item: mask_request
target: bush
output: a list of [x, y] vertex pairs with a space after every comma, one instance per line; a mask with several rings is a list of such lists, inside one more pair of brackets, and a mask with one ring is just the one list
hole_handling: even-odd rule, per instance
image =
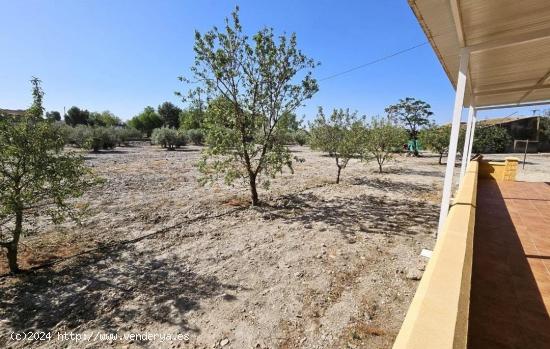
[[82, 125], [78, 125], [72, 129], [68, 137], [69, 143], [70, 143], [79, 148], [88, 149], [98, 152], [102, 149], [114, 149], [120, 141], [114, 128], [102, 127], [93, 127]]
[[295, 143], [301, 146], [303, 146], [307, 143], [308, 137], [307, 131], [300, 129], [293, 133], [292, 138], [294, 142]]
[[191, 129], [187, 131], [187, 136], [190, 141], [195, 145], [202, 145], [204, 142], [205, 136], [203, 130], [199, 129]]
[[98, 151], [99, 148], [106, 149], [112, 149], [116, 147], [118, 143], [118, 139], [117, 134], [114, 128], [104, 127], [98, 127], [94, 128], [92, 133], [95, 139], [99, 139], [99, 147], [97, 148], [93, 147], [94, 151]]
[[78, 125], [75, 127], [71, 127], [71, 128], [68, 134], [68, 142], [76, 147], [80, 148], [84, 148], [86, 143], [91, 137], [91, 132], [90, 127], [83, 125]]
[[152, 144], [160, 145], [168, 150], [173, 150], [182, 146], [186, 145], [187, 140], [185, 134], [174, 129], [163, 127], [161, 128], [153, 129], [151, 137]]
[[89, 131], [83, 144], [83, 148], [93, 150], [94, 152], [98, 152], [102, 149], [112, 149], [116, 147], [118, 143], [117, 136], [113, 128], [101, 127], [89, 127]]
[[68, 144], [72, 143], [72, 136], [74, 132], [73, 127], [70, 126], [60, 121], [51, 121], [51, 127], [56, 130], [56, 132], [60, 135], [64, 142], [64, 144]]
[[497, 126], [487, 126], [485, 127], [476, 127], [474, 135], [474, 140], [472, 148], [472, 152], [477, 153], [500, 153], [504, 152], [511, 142], [512, 138], [504, 128]]
[[130, 140], [141, 140], [143, 136], [141, 132], [141, 131], [131, 127], [125, 127], [123, 128], [119, 128], [115, 129], [119, 145], [128, 145]]

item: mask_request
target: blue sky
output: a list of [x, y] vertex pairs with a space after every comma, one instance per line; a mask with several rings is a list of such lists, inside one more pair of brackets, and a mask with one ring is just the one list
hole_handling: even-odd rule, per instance
[[[156, 106], [168, 99], [183, 108], [183, 103], [174, 95], [174, 91], [185, 91], [187, 87], [177, 80], [178, 75], [188, 75], [194, 57], [193, 50], [194, 30], [205, 31], [215, 25], [219, 26], [235, 6], [239, 4], [241, 21], [248, 34], [270, 25], [277, 32], [297, 32], [299, 47], [309, 56], [321, 62], [314, 75], [320, 79], [421, 43], [426, 39], [405, 0], [311, 1], [222, 1], [204, 0], [200, 1], [60, 0], [0, 0], [0, 11], [3, 15], [0, 43], [4, 53], [0, 56], [0, 108], [27, 108], [31, 102], [29, 78], [34, 75], [43, 80], [46, 110], [62, 110], [74, 105], [91, 110], [109, 110], [127, 120], [148, 105]], [[452, 110], [454, 91], [429, 45], [424, 46], [381, 62], [320, 83], [320, 92], [297, 113], [312, 118], [318, 105], [330, 110], [335, 107], [349, 108], [368, 115], [383, 114], [384, 107], [408, 95], [431, 103], [437, 122], [449, 122]], [[516, 110], [508, 109], [481, 114], [485, 115], [508, 115]], [[525, 108], [519, 114], [530, 114], [530, 108]]]

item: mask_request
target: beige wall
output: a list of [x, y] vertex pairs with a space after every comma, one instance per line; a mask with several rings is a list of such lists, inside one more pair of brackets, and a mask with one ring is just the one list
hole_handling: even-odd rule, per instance
[[481, 160], [479, 167], [479, 179], [491, 179], [499, 181], [514, 181], [516, 177], [517, 167], [518, 163], [518, 159], [513, 157], [507, 157], [504, 162], [497, 162]]
[[469, 165], [456, 197], [450, 210], [443, 229], [438, 239], [432, 255], [393, 347], [395, 349], [423, 349], [466, 348], [473, 245], [473, 235], [475, 220], [475, 210], [479, 165], [479, 161], [472, 161]]

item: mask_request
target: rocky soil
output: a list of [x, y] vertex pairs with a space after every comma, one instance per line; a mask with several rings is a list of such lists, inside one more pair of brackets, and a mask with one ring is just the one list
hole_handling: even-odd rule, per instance
[[[21, 264], [26, 268], [42, 266], [23, 276], [0, 278], [0, 347], [143, 348], [389, 348], [395, 338], [427, 261], [420, 253], [423, 248], [432, 249], [438, 216], [439, 193], [443, 179], [444, 166], [437, 165], [437, 157], [408, 158], [400, 156], [379, 175], [376, 163], [365, 164], [353, 159], [343, 172], [341, 185], [333, 184], [336, 172], [333, 160], [305, 147], [292, 147], [295, 155], [306, 160], [295, 164], [295, 174], [286, 172], [275, 180], [270, 191], [261, 190], [262, 208], [248, 208], [248, 190], [239, 183], [230, 188], [222, 183], [202, 187], [197, 182], [198, 172], [195, 165], [202, 149], [192, 146], [169, 152], [141, 142], [101, 154], [86, 154], [87, 162], [106, 181], [76, 202], [87, 214], [80, 225], [70, 222], [55, 227], [47, 218], [40, 218], [32, 234], [23, 240]], [[170, 341], [152, 340], [148, 341], [119, 338], [127, 333], [186, 334], [186, 340]], [[15, 331], [50, 331], [54, 337], [48, 341], [12, 341], [9, 335]], [[60, 340], [58, 333], [89, 335], [119, 333], [118, 339]], [[3, 255], [0, 267], [6, 270]]]

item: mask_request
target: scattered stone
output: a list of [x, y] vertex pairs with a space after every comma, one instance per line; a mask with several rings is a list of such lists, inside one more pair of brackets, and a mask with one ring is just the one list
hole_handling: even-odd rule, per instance
[[229, 345], [229, 339], [226, 338], [222, 340], [221, 339], [220, 343], [219, 343], [221, 347], [223, 347], [227, 345], [228, 343]]
[[422, 272], [417, 269], [410, 269], [406, 275], [406, 278], [411, 280], [415, 280], [417, 281], [421, 279], [422, 277]]

